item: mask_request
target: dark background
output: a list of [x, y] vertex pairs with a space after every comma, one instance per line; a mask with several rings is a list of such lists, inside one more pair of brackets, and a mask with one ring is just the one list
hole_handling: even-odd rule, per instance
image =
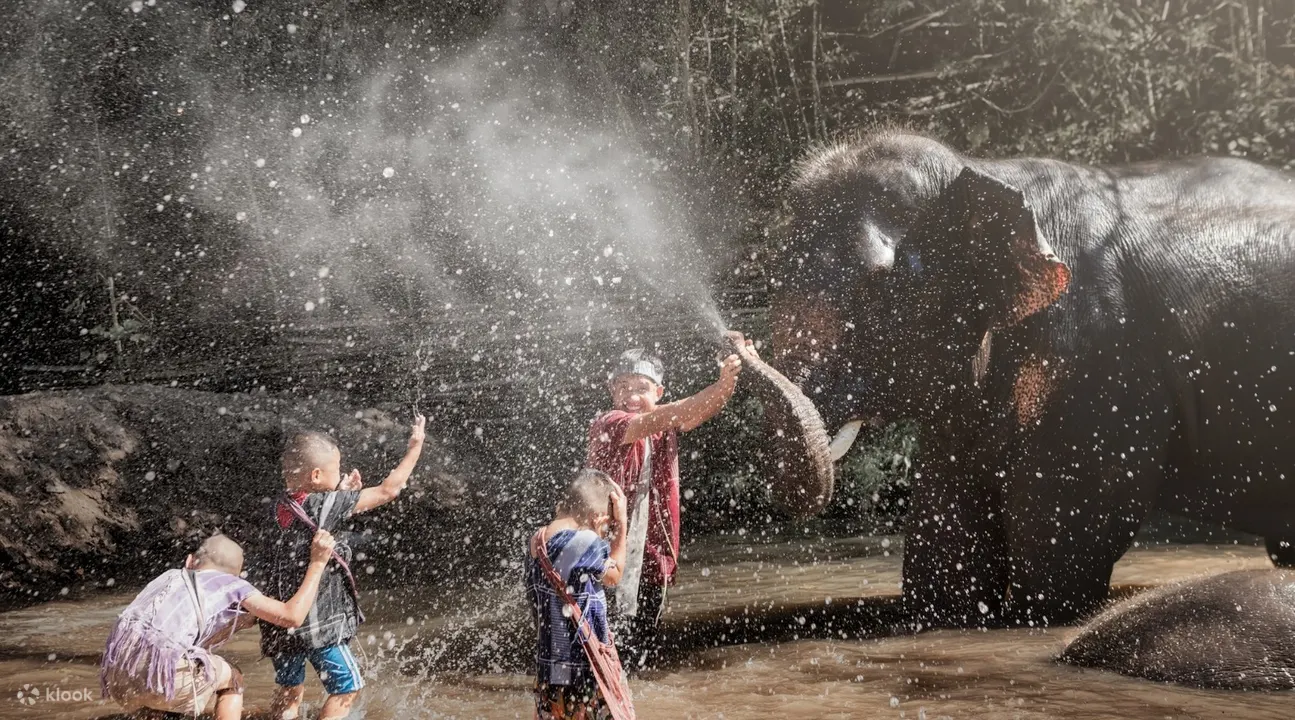
[[[137, 383], [213, 392], [325, 399], [338, 406], [428, 412], [437, 446], [470, 466], [465, 493], [479, 502], [442, 508], [419, 520], [448, 538], [486, 516], [520, 525], [539, 522], [566, 473], [581, 462], [586, 423], [606, 402], [602, 381], [609, 358], [629, 345], [653, 345], [667, 360], [672, 399], [714, 379], [714, 351], [701, 308], [713, 300], [727, 324], [766, 339], [762, 261], [765, 232], [779, 217], [782, 182], [805, 151], [875, 127], [898, 125], [926, 132], [976, 155], [1034, 154], [1104, 164], [1203, 153], [1247, 157], [1285, 168], [1295, 161], [1295, 5], [1264, 0], [879, 1], [739, 0], [504, 2], [254, 1], [17, 1], [0, 33], [0, 393]], [[758, 403], [740, 390], [729, 412], [686, 438], [682, 460], [688, 533], [783, 523], [756, 475]], [[824, 522], [869, 524], [899, 513], [914, 434], [901, 426], [852, 452]]]

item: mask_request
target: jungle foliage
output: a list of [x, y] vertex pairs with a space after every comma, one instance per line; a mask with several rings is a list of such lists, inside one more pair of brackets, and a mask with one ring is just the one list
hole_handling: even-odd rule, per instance
[[[601, 43], [603, 60], [643, 118], [689, 164], [735, 175], [763, 219], [778, 214], [780, 190], [796, 159], [809, 149], [878, 127], [904, 127], [933, 135], [972, 155], [1037, 155], [1088, 163], [1123, 163], [1194, 154], [1232, 155], [1287, 168], [1295, 167], [1295, 4], [1270, 0], [882, 0], [874, 2], [834, 2], [830, 0], [681, 0], [634, 13], [626, 2], [593, 2], [601, 9], [583, 19], [587, 48]], [[901, 512], [909, 460], [916, 451], [916, 428], [892, 427], [857, 446], [839, 467], [838, 496], [824, 517], [847, 517], [865, 511]], [[696, 491], [721, 518], [745, 485], [738, 453], [690, 473], [704, 479]]]
[[[284, 338], [289, 308], [264, 246], [243, 245], [243, 219], [205, 208], [178, 217], [160, 187], [179, 187], [178, 203], [224, 105], [242, 103], [250, 114], [266, 95], [341, 112], [364, 104], [365, 81], [413, 56], [446, 57], [504, 25], [530, 26], [574, 81], [570, 92], [554, 101], [622, 125], [704, 198], [719, 198], [739, 222], [717, 225], [725, 260], [716, 264], [712, 286], [742, 305], [743, 328], [761, 337], [763, 231], [777, 218], [784, 179], [808, 149], [877, 127], [900, 126], [923, 131], [977, 156], [1033, 154], [1094, 163], [1126, 162], [1197, 153], [1230, 154], [1289, 168], [1295, 161], [1295, 3], [1276, 0], [552, 0], [543, 2], [330, 0], [245, 3], [206, 2], [108, 5], [23, 1], [0, 33], [0, 158], [0, 305], [7, 311], [0, 332], [5, 392], [30, 391], [28, 368], [37, 367], [57, 386], [69, 368], [109, 368], [121, 382], [152, 374], [219, 390], [246, 389], [247, 383], [310, 392], [282, 349], [292, 342], [311, 350], [309, 368], [333, 368], [330, 383], [362, 366], [371, 385], [386, 392], [383, 369], [409, 369], [333, 326], [307, 338]], [[732, 411], [687, 438], [683, 460], [691, 528], [720, 528], [772, 515], [750, 458], [758, 455], [758, 405], [740, 393]], [[847, 457], [830, 517], [854, 517], [863, 510], [897, 511], [917, 434], [896, 426]], [[470, 447], [489, 418], [517, 412], [512, 364], [471, 375], [431, 378], [428, 402], [465, 397], [461, 424]], [[528, 432], [577, 436], [602, 394], [583, 364], [571, 383], [526, 406]], [[420, 321], [441, 308], [409, 292], [397, 266], [379, 285], [419, 308], [383, 306], [383, 312]], [[457, 354], [443, 366], [485, 368], [461, 341], [477, 332], [463, 329], [443, 352]], [[346, 166], [341, 146], [311, 160], [310, 171], [331, 180]], [[264, 272], [236, 302], [223, 302], [227, 273]], [[693, 367], [672, 391], [696, 390], [710, 378], [710, 367], [694, 358], [674, 367]], [[416, 78], [397, 78], [389, 91], [424, 112]], [[374, 123], [393, 138], [414, 122], [376, 108]], [[168, 366], [186, 351], [208, 364], [182, 372]], [[454, 244], [452, 232], [414, 240]], [[489, 449], [504, 458], [527, 448]]]

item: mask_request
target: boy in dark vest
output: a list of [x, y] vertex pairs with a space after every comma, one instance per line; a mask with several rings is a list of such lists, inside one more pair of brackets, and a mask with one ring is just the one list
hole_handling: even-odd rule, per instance
[[[319, 432], [299, 432], [290, 439], [281, 459], [286, 491], [275, 506], [276, 537], [269, 550], [265, 593], [281, 598], [292, 592], [300, 583], [309, 542], [316, 528], [336, 533], [335, 529], [355, 514], [366, 512], [395, 500], [403, 490], [419, 458], [424, 440], [425, 419], [420, 415], [415, 418], [405, 456], [380, 485], [364, 488], [358, 469], [343, 477], [340, 472], [340, 451], [330, 436]], [[337, 538], [334, 558], [322, 580], [315, 602], [302, 626], [288, 631], [262, 622], [262, 655], [272, 658], [277, 688], [271, 712], [276, 720], [295, 720], [304, 694], [305, 664], [308, 659], [321, 679], [328, 696], [318, 716], [322, 720], [336, 720], [347, 716], [364, 682], [349, 645], [363, 619], [358, 602], [358, 593], [349, 564], [352, 553], [343, 536]]]

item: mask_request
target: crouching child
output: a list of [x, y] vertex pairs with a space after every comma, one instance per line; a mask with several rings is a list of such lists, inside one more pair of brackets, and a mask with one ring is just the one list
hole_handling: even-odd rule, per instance
[[170, 569], [148, 584], [119, 616], [110, 633], [101, 664], [101, 684], [104, 697], [119, 703], [127, 713], [179, 713], [196, 716], [213, 704], [216, 720], [238, 720], [242, 713], [242, 677], [238, 669], [213, 652], [228, 641], [237, 630], [250, 626], [257, 619], [285, 628], [300, 626], [314, 602], [322, 575], [335, 544], [331, 534], [322, 531], [314, 534], [303, 578], [295, 593], [285, 603], [266, 596], [242, 578], [243, 552], [239, 545], [224, 535], [211, 536], [186, 560], [183, 569]]

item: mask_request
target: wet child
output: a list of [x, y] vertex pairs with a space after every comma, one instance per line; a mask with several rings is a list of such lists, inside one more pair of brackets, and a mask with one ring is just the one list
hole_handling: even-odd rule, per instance
[[562, 596], [549, 580], [540, 557], [544, 552], [600, 642], [610, 643], [605, 587], [614, 586], [620, 578], [625, 558], [625, 496], [607, 474], [597, 470], [583, 469], [573, 478], [556, 508], [554, 520], [532, 538], [525, 567], [526, 593], [537, 630], [535, 703], [537, 719], [597, 720], [610, 717], [607, 701], [600, 692], [590, 662], [577, 634], [577, 625]]
[[[285, 493], [275, 505], [273, 536], [266, 559], [267, 592], [280, 595], [300, 581], [305, 544], [316, 528], [332, 531], [355, 514], [366, 512], [395, 500], [403, 490], [419, 458], [424, 441], [425, 418], [416, 415], [405, 456], [380, 485], [364, 488], [358, 469], [343, 477], [340, 472], [340, 450], [330, 437], [320, 432], [303, 432], [293, 435], [281, 457]], [[354, 577], [350, 568], [351, 550], [343, 537], [338, 539], [335, 556], [322, 580], [317, 598], [302, 626], [287, 631], [262, 622], [262, 654], [272, 659], [277, 687], [271, 714], [275, 719], [290, 720], [297, 718], [304, 693], [305, 663], [309, 659], [328, 694], [318, 717], [322, 720], [345, 718], [365, 682], [349, 645], [363, 619]]]
[[[624, 663], [630, 669], [645, 667], [657, 652], [657, 630], [664, 604], [666, 590], [677, 568], [680, 525], [678, 433], [691, 431], [718, 413], [732, 397], [742, 360], [734, 353], [721, 360], [719, 380], [694, 395], [668, 404], [658, 404], [665, 392], [662, 360], [642, 349], [633, 349], [619, 356], [607, 383], [613, 409], [598, 416], [589, 426], [587, 466], [607, 472], [626, 495], [628, 508], [627, 559], [622, 580], [613, 599], [613, 618]], [[754, 354], [751, 341], [736, 337]]]
[[266, 596], [240, 577], [244, 553], [239, 545], [224, 535], [211, 536], [186, 559], [183, 569], [168, 570], [145, 587], [119, 616], [109, 635], [101, 665], [101, 683], [104, 696], [120, 704], [127, 713], [149, 714], [174, 713], [195, 716], [213, 703], [216, 720], [238, 720], [242, 713], [242, 678], [239, 670], [214, 652], [238, 630], [251, 625], [255, 618], [285, 628], [300, 626], [308, 614], [335, 543], [329, 532], [321, 531], [313, 534], [300, 586], [286, 603]]

